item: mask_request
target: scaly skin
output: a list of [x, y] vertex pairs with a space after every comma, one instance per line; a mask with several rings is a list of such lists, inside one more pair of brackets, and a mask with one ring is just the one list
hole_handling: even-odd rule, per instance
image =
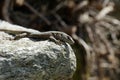
[[[74, 42], [74, 41], [70, 36], [65, 33], [58, 31], [54, 31], [40, 32], [36, 30], [22, 27], [17, 25], [13, 25], [9, 23], [4, 21], [0, 21], [0, 31], [5, 31], [3, 32], [11, 33], [15, 35], [17, 35], [16, 38], [17, 39], [24, 37], [29, 37], [36, 38], [40, 39], [38, 38], [42, 39], [42, 38], [46, 39], [50, 39], [50, 38], [54, 39], [54, 41], [66, 42], [70, 44], [73, 44]], [[25, 33], [27, 34], [24, 35], [20, 35], [24, 33]]]

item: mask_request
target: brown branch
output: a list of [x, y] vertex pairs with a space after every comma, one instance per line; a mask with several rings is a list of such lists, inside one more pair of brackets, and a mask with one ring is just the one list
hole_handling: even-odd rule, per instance
[[4, 3], [2, 10], [2, 14], [5, 20], [12, 23], [11, 19], [9, 17], [10, 15], [8, 11], [9, 9], [11, 0], [5, 0]]
[[101, 10], [95, 18], [96, 20], [100, 20], [104, 18], [106, 15], [112, 11], [113, 11], [114, 7], [113, 9], [114, 5], [113, 3], [109, 3], [109, 5]]
[[52, 23], [40, 13], [37, 11], [29, 4], [28, 4], [25, 0], [24, 5], [29, 8], [32, 12], [38, 16], [43, 20], [45, 21], [47, 25], [50, 25]]
[[58, 21], [59, 21], [62, 26], [62, 27], [66, 27], [67, 25], [58, 14], [53, 12], [53, 14]]

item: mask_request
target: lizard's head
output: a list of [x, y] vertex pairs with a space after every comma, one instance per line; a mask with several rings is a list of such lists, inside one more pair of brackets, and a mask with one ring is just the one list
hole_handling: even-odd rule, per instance
[[59, 40], [63, 42], [66, 42], [70, 44], [74, 44], [74, 39], [73, 41], [72, 37], [65, 33], [61, 32], [57, 32], [57, 33], [54, 34], [53, 32], [53, 35], [54, 37]]

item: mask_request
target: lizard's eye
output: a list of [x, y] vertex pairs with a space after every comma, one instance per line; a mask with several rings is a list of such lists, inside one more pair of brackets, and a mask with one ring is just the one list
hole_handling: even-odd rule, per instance
[[69, 40], [71, 40], [71, 38], [69, 36], [65, 37]]

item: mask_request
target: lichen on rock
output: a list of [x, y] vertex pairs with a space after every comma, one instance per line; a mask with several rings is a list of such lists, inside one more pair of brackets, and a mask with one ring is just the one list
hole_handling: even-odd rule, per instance
[[72, 77], [73, 73], [75, 72], [76, 66], [76, 58], [72, 49], [69, 44], [66, 43], [62, 44], [57, 44], [51, 41], [47, 40], [43, 40], [37, 41], [33, 39], [27, 38], [22, 38], [18, 40], [8, 40], [11, 39], [15, 36], [13, 36], [3, 32], [0, 32], [0, 80], [67, 80]]

